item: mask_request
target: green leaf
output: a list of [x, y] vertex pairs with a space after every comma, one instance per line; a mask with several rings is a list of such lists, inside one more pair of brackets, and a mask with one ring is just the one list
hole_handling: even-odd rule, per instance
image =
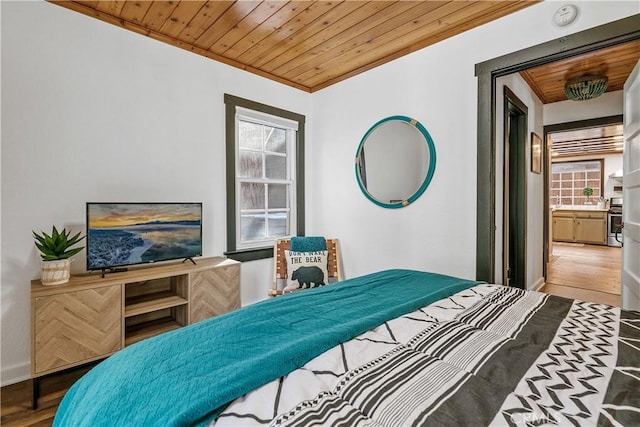
[[61, 237], [56, 245], [54, 250], [56, 254], [61, 254], [65, 252], [65, 251], [69, 246], [66, 240], [67, 239], [65, 239]]
[[75, 248], [65, 252], [62, 254], [61, 255], [61, 259], [65, 259], [70, 257], [80, 252], [85, 247], [78, 247], [80, 248]]
[[43, 255], [53, 255], [53, 253], [50, 249], [45, 246], [41, 245], [38, 243], [36, 243], [37, 248], [38, 248]]
[[45, 245], [46, 247], [51, 248], [55, 247], [55, 243], [53, 238], [45, 233], [44, 232], [45, 241]]
[[67, 235], [64, 233], [60, 234], [59, 234], [58, 238], [58, 242], [67, 242]]
[[85, 236], [80, 237], [80, 234], [82, 233], [79, 232], [70, 239], [69, 240], [69, 246], [71, 246], [79, 242], [80, 240], [84, 239]]
[[45, 239], [41, 236], [33, 232], [34, 236], [34, 237], [40, 244], [45, 245]]

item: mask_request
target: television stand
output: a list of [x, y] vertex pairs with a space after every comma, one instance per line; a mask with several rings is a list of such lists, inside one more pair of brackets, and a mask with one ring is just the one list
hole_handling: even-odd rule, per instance
[[187, 261], [190, 261], [194, 264], [192, 265], [197, 265], [197, 264], [193, 259], [192, 257], [185, 257], [183, 261], [181, 262], [184, 263]]
[[115, 273], [124, 272], [128, 271], [128, 269], [123, 267], [121, 268], [102, 268], [101, 271], [101, 278], [105, 278], [105, 273]]
[[31, 281], [31, 376], [34, 385], [31, 405], [36, 406], [40, 378], [70, 368], [103, 359], [120, 350], [141, 340], [240, 308], [240, 262], [220, 257], [198, 258], [198, 265], [175, 263], [137, 268], [132, 267], [126, 272], [101, 278], [99, 274], [85, 275], [72, 275], [67, 285], [45, 286], [38, 280]]

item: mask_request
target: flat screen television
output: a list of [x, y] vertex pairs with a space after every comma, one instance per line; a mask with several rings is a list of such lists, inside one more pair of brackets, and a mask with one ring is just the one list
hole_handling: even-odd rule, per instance
[[111, 270], [131, 265], [181, 259], [191, 259], [202, 254], [202, 203], [101, 203], [88, 202], [86, 206], [87, 242], [86, 240], [87, 270]]

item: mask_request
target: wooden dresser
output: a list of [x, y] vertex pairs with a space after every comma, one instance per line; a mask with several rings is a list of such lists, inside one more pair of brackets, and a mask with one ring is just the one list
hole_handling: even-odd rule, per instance
[[124, 272], [107, 274], [103, 279], [99, 274], [72, 276], [68, 284], [53, 286], [43, 286], [38, 279], [31, 282], [31, 375], [34, 380], [34, 408], [37, 404], [38, 386], [37, 379], [42, 376], [105, 358], [126, 346], [152, 336], [240, 308], [240, 263], [223, 257], [196, 259], [196, 266], [191, 263], [179, 263], [137, 268]]

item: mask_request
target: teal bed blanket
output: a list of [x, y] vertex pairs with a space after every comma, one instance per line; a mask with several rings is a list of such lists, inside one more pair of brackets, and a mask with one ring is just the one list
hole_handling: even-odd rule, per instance
[[409, 270], [388, 270], [347, 280], [341, 283], [290, 294], [261, 302], [230, 313], [142, 341], [119, 352], [100, 363], [70, 388], [60, 404], [53, 426], [171, 426], [202, 425], [211, 421], [233, 400], [260, 386], [291, 372], [327, 350], [391, 319], [412, 312], [423, 306], [473, 286], [478, 282], [438, 274]]

